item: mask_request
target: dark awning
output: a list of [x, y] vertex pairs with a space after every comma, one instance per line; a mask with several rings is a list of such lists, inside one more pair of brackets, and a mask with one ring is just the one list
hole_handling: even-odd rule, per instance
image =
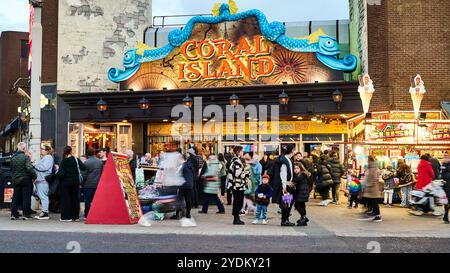
[[0, 135], [2, 136], [6, 136], [19, 128], [19, 121], [21, 124], [22, 129], [23, 129], [27, 126], [22, 122], [20, 122], [19, 117], [15, 117], [4, 129], [0, 131]]
[[[362, 113], [363, 109], [358, 89], [358, 82], [347, 82], [342, 81], [338, 82], [313, 83], [290, 85], [267, 85], [227, 87], [193, 88], [187, 89], [165, 90], [122, 91], [90, 93], [61, 93], [57, 95], [69, 106], [71, 122], [114, 121], [130, 120], [135, 121], [154, 122], [169, 118], [173, 106], [180, 104], [187, 94], [191, 98], [202, 97], [203, 107], [213, 104], [221, 106], [226, 114], [226, 108], [229, 104], [229, 98], [234, 94], [239, 96], [242, 105], [271, 105], [278, 104], [279, 96], [284, 90], [289, 96], [289, 104], [285, 110], [281, 110], [280, 115], [285, 116], [316, 114], [330, 115], [336, 114]], [[344, 96], [339, 109], [333, 100], [332, 93], [338, 89]], [[138, 101], [145, 97], [150, 103], [151, 107], [147, 112], [138, 108]], [[108, 103], [108, 110], [104, 112], [97, 111], [97, 103], [101, 98]]]

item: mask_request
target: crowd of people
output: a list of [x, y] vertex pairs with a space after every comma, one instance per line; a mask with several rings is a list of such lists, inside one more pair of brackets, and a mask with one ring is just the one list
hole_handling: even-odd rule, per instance
[[[395, 169], [390, 166], [383, 170], [379, 170], [376, 159], [369, 155], [367, 167], [363, 173], [358, 173], [349, 166], [343, 165], [336, 151], [322, 151], [316, 150], [309, 154], [294, 151], [295, 145], [283, 145], [281, 156], [266, 155], [262, 158], [253, 153], [244, 153], [242, 146], [234, 146], [227, 153], [216, 156], [204, 154], [195, 147], [188, 149], [185, 154], [174, 146], [159, 154], [157, 163], [164, 172], [165, 179], [178, 188], [178, 193], [185, 205], [183, 209], [177, 209], [173, 219], [180, 219], [181, 214], [190, 227], [196, 225], [191, 215], [192, 208], [200, 208], [199, 214], [208, 214], [211, 200], [217, 207], [217, 214], [226, 214], [225, 205], [232, 205], [233, 225], [245, 225], [241, 215], [254, 214], [253, 224], [268, 224], [267, 212], [269, 206], [274, 205], [281, 215], [281, 226], [307, 226], [309, 220], [307, 216], [307, 204], [312, 192], [321, 197], [320, 205], [340, 204], [342, 190], [341, 183], [345, 183], [348, 209], [357, 208], [360, 203], [366, 207], [367, 220], [378, 222], [382, 221], [379, 203], [381, 197], [386, 207], [393, 207], [394, 192], [401, 191], [401, 208], [410, 206], [408, 197], [413, 189], [421, 190], [435, 179], [441, 178], [447, 182], [444, 186], [446, 194], [450, 197], [450, 156], [445, 154], [444, 164], [440, 166], [439, 161], [427, 155], [423, 155], [419, 164], [417, 177], [403, 160], [399, 160]], [[40, 220], [48, 220], [50, 203], [59, 203], [62, 222], [80, 221], [80, 191], [82, 191], [85, 205], [83, 218], [87, 218], [108, 154], [107, 149], [94, 150], [88, 149], [85, 157], [78, 158], [73, 156], [71, 147], [65, 147], [61, 162], [49, 146], [44, 146], [41, 150], [41, 159], [32, 161], [24, 143], [19, 143], [17, 152], [12, 158], [11, 164], [12, 168], [14, 193], [11, 208], [11, 220], [32, 219], [31, 197], [34, 193], [40, 200], [42, 211], [33, 218]], [[140, 159], [131, 151], [127, 151], [132, 172], [141, 164], [153, 164], [151, 155], [147, 154]], [[299, 219], [294, 224], [290, 221], [292, 207], [298, 212]], [[449, 205], [445, 206], [444, 221], [448, 223]], [[19, 206], [24, 214], [19, 215]]]

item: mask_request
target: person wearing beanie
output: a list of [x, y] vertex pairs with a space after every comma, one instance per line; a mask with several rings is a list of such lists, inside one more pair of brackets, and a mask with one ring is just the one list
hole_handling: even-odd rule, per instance
[[[270, 177], [269, 175], [265, 174], [262, 178], [262, 184], [260, 184], [257, 188], [255, 192], [256, 204], [256, 219], [251, 223], [255, 224], [259, 224], [260, 220], [262, 220], [262, 225], [267, 225], [267, 210], [268, 206], [270, 203], [270, 198], [271, 198], [273, 194], [273, 190], [271, 186], [269, 185]], [[261, 216], [261, 212], [262, 214], [262, 219]]]

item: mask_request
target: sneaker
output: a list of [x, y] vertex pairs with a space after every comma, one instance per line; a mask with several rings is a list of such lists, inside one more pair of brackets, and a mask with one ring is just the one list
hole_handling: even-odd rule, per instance
[[40, 220], [49, 220], [50, 218], [48, 213], [43, 212], [42, 211], [40, 215], [39, 213], [39, 215], [34, 217], [35, 219]]
[[381, 216], [375, 216], [375, 219], [374, 217], [372, 221], [375, 222], [382, 222]]
[[391, 204], [389, 204], [388, 206], [389, 208], [393, 208], [395, 207]]
[[260, 221], [256, 219], [257, 220], [255, 220], [251, 223], [255, 225], [259, 224]]
[[202, 211], [204, 210], [199, 210], [198, 213], [201, 214], [207, 214], [207, 212]]
[[267, 225], [267, 220], [262, 220], [262, 224], [264, 225]]
[[413, 215], [417, 216], [421, 216], [425, 213], [423, 211], [419, 210], [409, 210], [408, 212]]
[[73, 222], [80, 222], [80, 219], [72, 219]]
[[20, 218], [15, 216], [11, 216], [10, 219], [11, 220], [15, 221], [16, 220], [20, 220]]
[[32, 216], [30, 215], [25, 215], [21, 218], [26, 221], [29, 220], [33, 220]]
[[443, 220], [445, 224], [450, 224], [449, 220], [446, 218], [443, 219]]
[[181, 222], [181, 226], [184, 227], [193, 227], [197, 226], [197, 225], [194, 219], [192, 218], [183, 218], [179, 221]]
[[351, 209], [354, 208], [350, 205], [346, 207], [349, 209]]
[[432, 213], [433, 216], [442, 216], [442, 213], [436, 210], [435, 209]]
[[58, 221], [63, 222], [72, 222], [72, 220], [71, 219], [67, 219], [65, 220], [61, 219]]
[[225, 211], [219, 211], [217, 212], [215, 213], [217, 214], [225, 214]]

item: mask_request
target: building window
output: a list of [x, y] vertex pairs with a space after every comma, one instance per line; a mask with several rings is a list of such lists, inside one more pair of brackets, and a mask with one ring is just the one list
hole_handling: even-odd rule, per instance
[[24, 59], [28, 59], [29, 51], [29, 47], [28, 40], [21, 40], [21, 58]]

